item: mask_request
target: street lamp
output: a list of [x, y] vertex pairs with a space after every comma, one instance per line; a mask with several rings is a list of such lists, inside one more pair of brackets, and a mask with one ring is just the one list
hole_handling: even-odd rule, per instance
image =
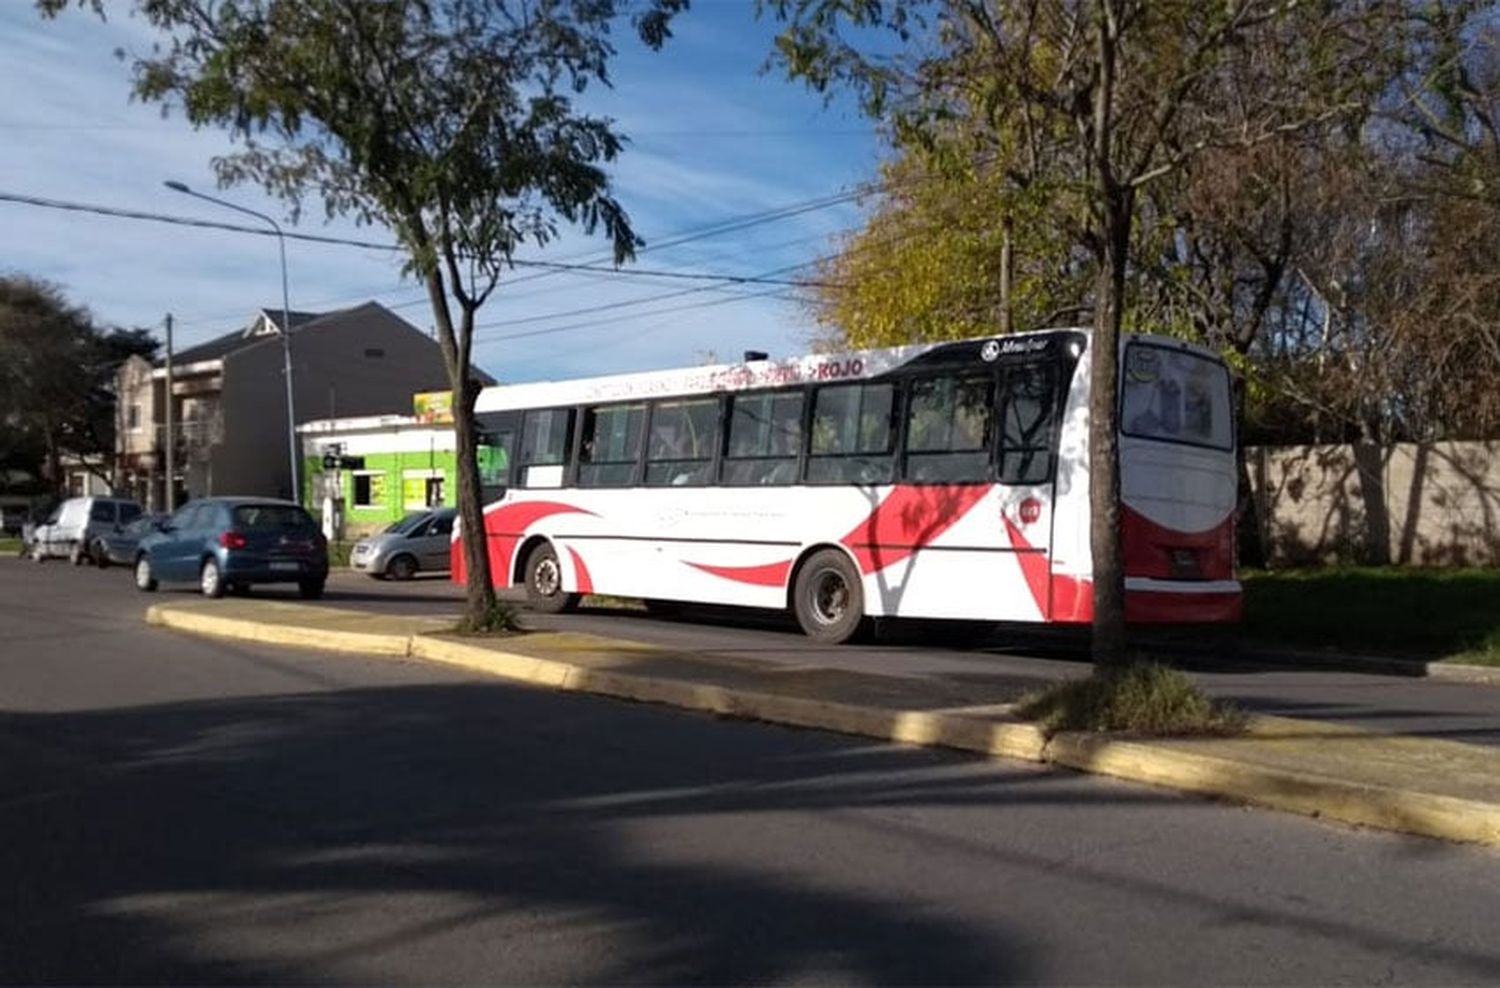
[[281, 328], [286, 400], [288, 452], [291, 484], [291, 500], [301, 502], [295, 425], [290, 332], [290, 316], [287, 269], [284, 233], [274, 219], [267, 215], [227, 201], [192, 190], [184, 183], [177, 181], [165, 181], [164, 185], [171, 190], [252, 216], [267, 223], [277, 235], [280, 256], [283, 303], [283, 322]]

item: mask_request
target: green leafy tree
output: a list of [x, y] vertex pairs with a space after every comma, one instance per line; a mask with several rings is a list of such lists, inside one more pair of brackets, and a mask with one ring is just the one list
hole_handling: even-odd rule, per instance
[[[475, 315], [497, 288], [515, 252], [524, 244], [545, 245], [563, 222], [604, 233], [622, 263], [640, 243], [603, 170], [621, 152], [624, 140], [610, 120], [582, 112], [573, 101], [591, 85], [608, 84], [612, 25], [628, 16], [644, 44], [658, 49], [669, 36], [670, 21], [688, 0], [648, 0], [632, 10], [624, 0], [134, 0], [133, 10], [162, 33], [162, 48], [134, 64], [136, 96], [179, 107], [193, 125], [226, 128], [243, 150], [214, 162], [221, 185], [254, 182], [298, 208], [309, 197], [320, 199], [327, 213], [385, 225], [409, 253], [409, 270], [426, 288], [452, 387], [458, 460], [458, 504], [464, 532], [468, 620], [479, 625], [495, 608], [483, 524], [473, 409], [479, 386], [470, 373]], [[37, 0], [44, 13], [56, 13], [74, 0]], [[81, 0], [102, 13], [102, 0]]]
[[55, 491], [61, 482], [61, 455], [72, 452], [108, 479], [106, 466], [113, 454], [115, 407], [113, 385], [115, 371], [130, 354], [153, 355], [157, 345], [145, 330], [100, 330], [87, 309], [70, 303], [56, 285], [23, 276], [0, 277], [0, 424], [0, 462], [5, 468], [43, 477]]
[[1090, 451], [1095, 664], [1103, 669], [1118, 666], [1125, 658], [1123, 570], [1119, 544], [1118, 343], [1127, 301], [1127, 279], [1145, 191], [1214, 149], [1251, 148], [1358, 111], [1372, 100], [1371, 86], [1389, 75], [1375, 70], [1389, 21], [1406, 8], [1373, 0], [1330, 0], [1313, 6], [1288, 0], [937, 0], [760, 0], [785, 23], [775, 54], [788, 73], [822, 90], [845, 85], [857, 92], [866, 110], [904, 131], [930, 131], [955, 114], [973, 118], [972, 132], [992, 134], [996, 157], [1021, 172], [1021, 185], [1043, 179], [1071, 193], [1052, 218], [1077, 230], [1094, 271]]
[[969, 337], [999, 331], [1035, 328], [1081, 310], [1078, 297], [1088, 289], [1083, 268], [1075, 262], [1070, 236], [1048, 221], [1041, 209], [1017, 193], [1001, 171], [961, 151], [930, 146], [901, 148], [897, 157], [882, 167], [882, 185], [875, 205], [862, 228], [846, 236], [832, 255], [820, 262], [812, 306], [817, 320], [852, 346], [871, 347]]

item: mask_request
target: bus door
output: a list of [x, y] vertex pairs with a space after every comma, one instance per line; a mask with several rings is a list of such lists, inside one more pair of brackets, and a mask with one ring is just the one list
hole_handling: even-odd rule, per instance
[[1015, 556], [1015, 565], [1006, 570], [1025, 580], [1025, 588], [1007, 588], [1002, 599], [1000, 620], [1044, 620], [1051, 616], [1053, 601], [1051, 562], [1056, 500], [1056, 480], [1059, 468], [1057, 449], [1061, 369], [1055, 361], [1034, 361], [1000, 366], [997, 393], [997, 487], [1000, 517], [1008, 545]]

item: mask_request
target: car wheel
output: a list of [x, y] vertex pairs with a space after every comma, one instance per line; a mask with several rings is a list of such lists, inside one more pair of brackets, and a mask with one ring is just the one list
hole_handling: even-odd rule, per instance
[[325, 587], [325, 581], [320, 579], [318, 580], [304, 580], [299, 582], [298, 587], [300, 596], [304, 599], [318, 599], [323, 595]]
[[42, 545], [38, 542], [34, 542], [30, 547], [29, 554], [33, 561], [39, 564], [45, 562], [46, 556]]
[[158, 586], [158, 582], [155, 577], [147, 557], [143, 555], [136, 560], [134, 575], [137, 588], [143, 592], [154, 592]]
[[82, 543], [75, 543], [69, 554], [69, 560], [72, 565], [77, 566], [81, 566], [88, 558], [88, 553]]
[[531, 609], [543, 613], [559, 613], [576, 606], [578, 595], [563, 592], [561, 571], [555, 551], [550, 544], [543, 543], [534, 548], [527, 558], [525, 569], [525, 582], [528, 604]]
[[90, 555], [97, 568], [104, 569], [110, 565], [110, 561], [105, 547], [102, 541], [96, 541], [91, 548]]
[[857, 633], [864, 618], [862, 582], [858, 570], [841, 551], [829, 549], [816, 553], [799, 571], [794, 588], [794, 611], [800, 626], [808, 637], [825, 644], [840, 644], [847, 641]]
[[388, 563], [385, 572], [390, 579], [404, 581], [412, 579], [418, 570], [417, 560], [409, 555], [403, 554], [395, 557]]
[[225, 584], [218, 564], [215, 559], [210, 558], [203, 563], [200, 573], [200, 589], [205, 597], [214, 598], [221, 598], [225, 591]]

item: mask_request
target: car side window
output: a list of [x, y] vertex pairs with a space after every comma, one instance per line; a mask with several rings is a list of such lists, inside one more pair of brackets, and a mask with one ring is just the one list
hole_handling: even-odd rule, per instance
[[451, 534], [454, 520], [452, 516], [434, 517], [430, 527], [430, 534], [433, 536], [450, 536]]
[[90, 507], [90, 520], [94, 522], [113, 524], [116, 519], [114, 502], [96, 501]]
[[407, 537], [413, 539], [425, 538], [432, 533], [432, 522], [430, 519], [420, 523], [413, 528]]

